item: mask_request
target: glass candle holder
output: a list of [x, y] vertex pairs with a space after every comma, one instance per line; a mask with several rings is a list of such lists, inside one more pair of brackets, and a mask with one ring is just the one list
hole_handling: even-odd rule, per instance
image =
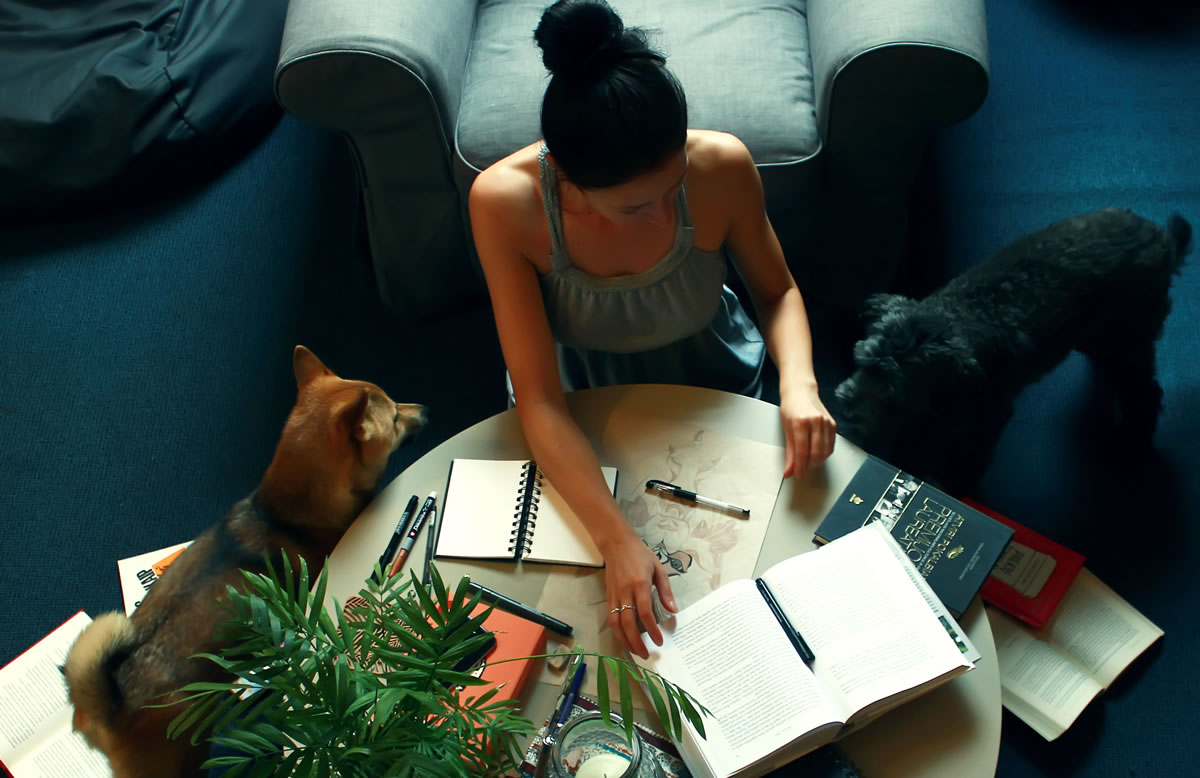
[[627, 743], [622, 719], [616, 713], [610, 714], [611, 725], [606, 724], [600, 712], [591, 712], [573, 719], [564, 725], [550, 750], [549, 775], [555, 778], [659, 778], [662, 774], [655, 759], [643, 747], [635, 729], [633, 741]]

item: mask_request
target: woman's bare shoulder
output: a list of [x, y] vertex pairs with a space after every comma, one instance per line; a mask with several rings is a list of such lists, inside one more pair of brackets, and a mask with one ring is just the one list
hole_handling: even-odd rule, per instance
[[687, 187], [688, 197], [696, 223], [706, 225], [719, 236], [697, 234], [698, 246], [703, 240], [715, 244], [724, 240], [724, 229], [719, 225], [728, 225], [737, 205], [761, 191], [761, 186], [752, 156], [743, 142], [735, 136], [728, 133], [705, 130], [690, 130], [688, 137], [688, 168]]
[[471, 186], [471, 200], [481, 205], [487, 205], [489, 210], [498, 208], [510, 215], [528, 208], [531, 203], [540, 203], [540, 191], [538, 161], [539, 142], [520, 149], [494, 163], [479, 173]]
[[710, 130], [689, 130], [687, 142], [689, 169], [708, 174], [726, 172], [755, 165], [748, 149], [740, 139], [729, 133]]
[[[501, 255], [512, 252], [528, 257], [537, 255], [539, 248], [548, 240], [544, 221], [538, 157], [540, 141], [499, 160], [479, 173], [472, 185], [469, 198], [469, 209], [475, 240], [481, 256], [490, 255], [498, 248]], [[491, 250], [484, 250], [481, 240], [486, 241]]]

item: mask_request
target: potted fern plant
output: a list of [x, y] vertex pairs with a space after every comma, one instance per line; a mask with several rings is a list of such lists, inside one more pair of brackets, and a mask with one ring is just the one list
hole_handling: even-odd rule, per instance
[[[224, 769], [223, 776], [380, 776], [487, 776], [513, 774], [534, 726], [513, 700], [493, 701], [494, 690], [475, 695], [460, 693], [463, 688], [485, 684], [462, 665], [488, 637], [478, 631], [488, 611], [471, 616], [480, 599], [471, 596], [464, 577], [451, 595], [435, 567], [429, 588], [412, 579], [376, 574], [368, 579], [354, 606], [332, 614], [324, 607], [327, 577], [323, 570], [313, 588], [303, 559], [296, 574], [284, 558], [281, 576], [273, 568], [263, 575], [243, 571], [247, 584], [243, 593], [230, 587], [226, 604], [231, 618], [221, 626], [228, 645], [218, 655], [202, 654], [236, 679], [228, 683], [195, 683], [184, 687], [186, 709], [171, 723], [170, 737], [208, 738], [225, 753], [210, 759], [204, 767]], [[683, 718], [703, 733], [703, 707], [683, 689], [621, 658], [580, 652], [598, 659], [602, 684], [599, 703], [606, 718], [610, 708], [608, 684], [617, 682], [616, 698], [629, 739], [633, 737], [632, 683], [642, 684], [672, 738], [681, 735]]]

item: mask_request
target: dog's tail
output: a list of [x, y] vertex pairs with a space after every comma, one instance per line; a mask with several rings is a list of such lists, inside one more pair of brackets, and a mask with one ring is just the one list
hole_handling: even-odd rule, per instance
[[1185, 257], [1190, 252], [1192, 235], [1192, 228], [1188, 221], [1177, 213], [1172, 213], [1169, 217], [1167, 223], [1167, 230], [1174, 243], [1175, 253], [1171, 269], [1175, 273], [1179, 272]]
[[90, 728], [107, 722], [124, 707], [124, 697], [116, 677], [117, 668], [141, 642], [137, 627], [126, 615], [114, 611], [98, 617], [79, 636], [69, 651], [62, 669], [76, 710], [75, 721], [77, 729]]

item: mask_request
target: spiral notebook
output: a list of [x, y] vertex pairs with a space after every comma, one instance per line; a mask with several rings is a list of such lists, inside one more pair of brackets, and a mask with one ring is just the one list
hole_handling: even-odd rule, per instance
[[[442, 511], [436, 556], [602, 566], [603, 559], [584, 527], [562, 497], [546, 479], [532, 460], [485, 460], [456, 458], [452, 461]], [[617, 469], [605, 466], [602, 470], [610, 490], [615, 494]]]

